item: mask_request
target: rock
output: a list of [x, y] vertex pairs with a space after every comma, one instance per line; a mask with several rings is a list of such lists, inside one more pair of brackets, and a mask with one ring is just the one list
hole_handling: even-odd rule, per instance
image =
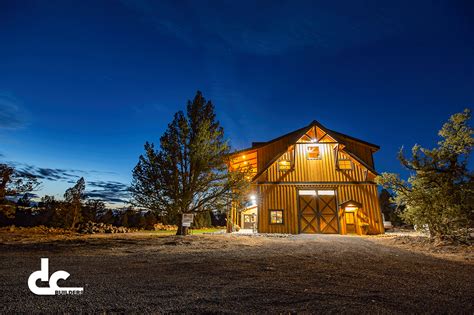
[[127, 228], [122, 226], [118, 227], [116, 227], [110, 224], [88, 222], [78, 226], [77, 230], [79, 233], [86, 234], [107, 233], [107, 234], [122, 233], [129, 233], [134, 231], [137, 229]]

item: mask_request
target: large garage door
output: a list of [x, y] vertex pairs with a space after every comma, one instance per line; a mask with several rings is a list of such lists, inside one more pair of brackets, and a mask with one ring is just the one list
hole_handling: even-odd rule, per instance
[[333, 190], [299, 190], [299, 209], [300, 233], [326, 233], [330, 234], [339, 233], [339, 227], [337, 215], [337, 205], [335, 193]]

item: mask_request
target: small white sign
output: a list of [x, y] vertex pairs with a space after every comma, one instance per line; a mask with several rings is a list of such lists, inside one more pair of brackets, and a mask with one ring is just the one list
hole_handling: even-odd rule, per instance
[[185, 227], [190, 227], [192, 222], [193, 222], [194, 216], [194, 214], [190, 213], [186, 213], [182, 214], [182, 226]]

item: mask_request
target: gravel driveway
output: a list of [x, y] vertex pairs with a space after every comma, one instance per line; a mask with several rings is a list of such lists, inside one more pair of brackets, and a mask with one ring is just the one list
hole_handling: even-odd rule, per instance
[[[447, 260], [395, 247], [379, 239], [333, 235], [299, 236], [280, 237], [220, 235], [207, 235], [180, 237], [135, 233], [128, 235], [77, 236], [59, 240], [47, 239], [42, 241], [0, 238], [0, 312], [120, 312], [150, 313], [173, 312], [204, 313], [284, 313], [292, 312], [311, 313], [474, 313], [474, 265], [470, 262]], [[63, 269], [72, 274], [67, 281], [59, 282], [60, 286], [84, 286], [84, 294], [77, 296], [35, 296], [27, 288], [27, 279], [32, 272], [40, 269], [40, 257], [49, 257], [50, 273]]]

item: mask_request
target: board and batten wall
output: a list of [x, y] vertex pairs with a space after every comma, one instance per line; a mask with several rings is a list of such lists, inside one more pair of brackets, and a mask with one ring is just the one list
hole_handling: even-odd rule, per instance
[[[259, 231], [263, 233], [288, 233], [295, 234], [299, 233], [299, 223], [297, 189], [332, 189], [336, 191], [336, 198], [339, 205], [346, 201], [353, 200], [363, 205], [357, 212], [358, 223], [369, 223], [369, 234], [383, 233], [383, 223], [378, 199], [377, 186], [371, 181], [376, 177], [357, 161], [353, 161], [353, 169], [341, 171], [336, 169], [335, 153], [344, 158], [349, 156], [343, 152], [335, 150], [337, 143], [298, 143], [294, 145], [268, 168], [257, 181], [255, 186], [258, 192]], [[284, 213], [283, 224], [270, 224], [269, 215], [269, 210], [280, 210]], [[306, 147], [315, 145], [319, 146], [320, 154], [320, 159], [312, 160], [306, 158]], [[294, 166], [291, 171], [282, 172], [277, 168], [280, 160], [294, 160]], [[338, 205], [339, 225], [340, 233], [345, 234], [346, 230], [345, 226], [344, 211]]]
[[[355, 200], [363, 205], [357, 212], [357, 217], [359, 222], [364, 222], [369, 224], [368, 234], [376, 234], [383, 233], [383, 223], [380, 211], [377, 194], [377, 188], [375, 184], [351, 184], [329, 185], [312, 185], [282, 184], [262, 184], [258, 186], [258, 210], [259, 214], [258, 229], [259, 233], [280, 233], [299, 234], [298, 198], [297, 197], [298, 189], [321, 189], [323, 190], [334, 189], [336, 193], [336, 199], [338, 203], [339, 229], [341, 235], [346, 233], [344, 214], [344, 210], [339, 207], [339, 205], [348, 200]], [[283, 224], [270, 224], [270, 210], [283, 210]]]
[[[349, 171], [340, 171], [336, 169], [335, 160], [335, 148], [336, 144], [330, 143], [315, 143], [313, 144], [299, 143], [293, 146], [294, 153], [291, 150], [283, 154], [276, 162], [271, 165], [261, 179], [257, 179], [257, 182], [333, 182], [359, 182], [373, 179], [375, 176], [370, 173], [366, 179], [366, 169], [357, 162], [353, 162], [353, 169]], [[318, 145], [320, 150], [321, 159], [309, 160], [306, 157], [306, 147]], [[282, 160], [292, 160], [294, 155], [294, 169], [287, 172], [280, 172], [278, 168], [278, 162]], [[339, 151], [339, 156], [348, 157], [348, 155]]]

